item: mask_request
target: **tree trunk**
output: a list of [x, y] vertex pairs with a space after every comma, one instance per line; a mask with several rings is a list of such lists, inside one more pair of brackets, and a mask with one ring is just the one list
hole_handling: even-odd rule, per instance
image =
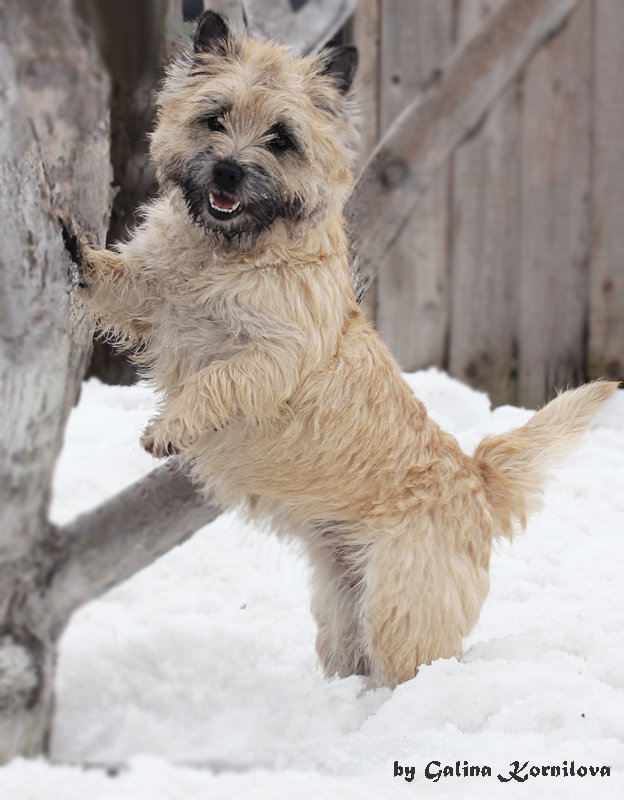
[[87, 327], [71, 309], [68, 274], [73, 269], [63, 242], [59, 217], [74, 218], [81, 227], [98, 233], [103, 239], [111, 203], [108, 116], [108, 85], [95, 59], [95, 47], [73, 13], [70, 0], [22, 0], [0, 6], [0, 73], [9, 91], [0, 91], [0, 241], [2, 245], [0, 268], [0, 527], [0, 762], [16, 754], [35, 754], [44, 749], [52, 703], [52, 684], [56, 647], [55, 636], [34, 604], [44, 578], [31, 554], [39, 549], [54, 549], [47, 520], [51, 478], [68, 414], [77, 398], [89, 350]]

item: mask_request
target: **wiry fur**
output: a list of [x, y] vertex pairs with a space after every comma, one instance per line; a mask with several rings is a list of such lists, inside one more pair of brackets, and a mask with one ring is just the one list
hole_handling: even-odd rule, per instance
[[[222, 504], [241, 505], [279, 530], [303, 538], [315, 570], [313, 607], [318, 623], [317, 650], [327, 674], [369, 674], [388, 686], [415, 676], [419, 665], [460, 653], [462, 639], [476, 622], [488, 590], [488, 567], [493, 537], [511, 536], [513, 518], [523, 524], [541, 491], [546, 470], [587, 428], [616, 384], [595, 383], [560, 396], [518, 430], [484, 440], [470, 459], [428, 416], [401, 377], [397, 365], [356, 304], [349, 281], [342, 209], [351, 185], [352, 128], [349, 119], [348, 79], [327, 56], [296, 60], [284, 48], [229, 34], [219, 39], [220, 23], [208, 16], [199, 52], [183, 55], [172, 68], [162, 92], [152, 149], [163, 191], [130, 241], [111, 252], [84, 249], [88, 301], [104, 327], [115, 332], [126, 345], [141, 345], [138, 359], [162, 397], [162, 410], [143, 436], [143, 444], [157, 455], [181, 451], [200, 487], [215, 489]], [[231, 220], [214, 220], [207, 207], [216, 158], [241, 165], [246, 177], [238, 191], [245, 210]], [[274, 153], [267, 145], [275, 126], [287, 126], [297, 140], [297, 152]], [[220, 112], [224, 130], [206, 131], [197, 119]], [[254, 197], [266, 191], [273, 200], [254, 209]]]

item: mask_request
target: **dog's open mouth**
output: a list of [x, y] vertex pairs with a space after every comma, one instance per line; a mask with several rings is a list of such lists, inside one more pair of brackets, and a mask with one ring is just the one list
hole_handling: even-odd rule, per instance
[[223, 192], [210, 192], [209, 196], [210, 212], [218, 219], [226, 219], [236, 215], [240, 210], [241, 205], [240, 200], [233, 196]]

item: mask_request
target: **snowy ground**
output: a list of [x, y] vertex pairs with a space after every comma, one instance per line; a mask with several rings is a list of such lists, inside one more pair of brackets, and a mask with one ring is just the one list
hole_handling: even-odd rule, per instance
[[[462, 660], [438, 661], [394, 691], [370, 688], [362, 678], [324, 680], [316, 664], [306, 566], [297, 553], [227, 514], [124, 585], [76, 614], [62, 641], [52, 756], [55, 763], [17, 760], [0, 770], [0, 798], [6, 800], [174, 800], [190, 798], [332, 798], [462, 797], [617, 798], [624, 794], [624, 397], [622, 390], [610, 403], [582, 447], [548, 487], [545, 507], [513, 545], [499, 545], [492, 560], [492, 589], [479, 623], [467, 641]], [[155, 466], [136, 441], [154, 403], [148, 389], [107, 387], [92, 381], [85, 386], [81, 403], [72, 415], [55, 485], [53, 519], [62, 523], [122, 488]], [[406, 376], [433, 416], [470, 451], [484, 434], [523, 424], [530, 412], [506, 407], [491, 412], [487, 398], [434, 371]], [[525, 783], [500, 781], [515, 760], [530, 765], [610, 766], [611, 776], [529, 777]], [[490, 766], [493, 776], [425, 778], [425, 767], [430, 763]], [[394, 762], [414, 768], [413, 781], [394, 776]], [[101, 765], [125, 765], [112, 777]]]

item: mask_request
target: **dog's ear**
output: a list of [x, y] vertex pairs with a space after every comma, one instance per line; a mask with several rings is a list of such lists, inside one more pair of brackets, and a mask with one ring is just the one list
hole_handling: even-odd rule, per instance
[[230, 31], [226, 20], [219, 14], [211, 10], [207, 10], [200, 16], [194, 36], [194, 53], [211, 52], [225, 52], [227, 48], [226, 46], [230, 35]]
[[344, 95], [348, 92], [351, 87], [354, 78], [358, 63], [358, 52], [356, 46], [345, 45], [331, 47], [322, 52], [320, 56], [320, 68], [319, 73], [327, 76], [331, 78], [339, 92]]

